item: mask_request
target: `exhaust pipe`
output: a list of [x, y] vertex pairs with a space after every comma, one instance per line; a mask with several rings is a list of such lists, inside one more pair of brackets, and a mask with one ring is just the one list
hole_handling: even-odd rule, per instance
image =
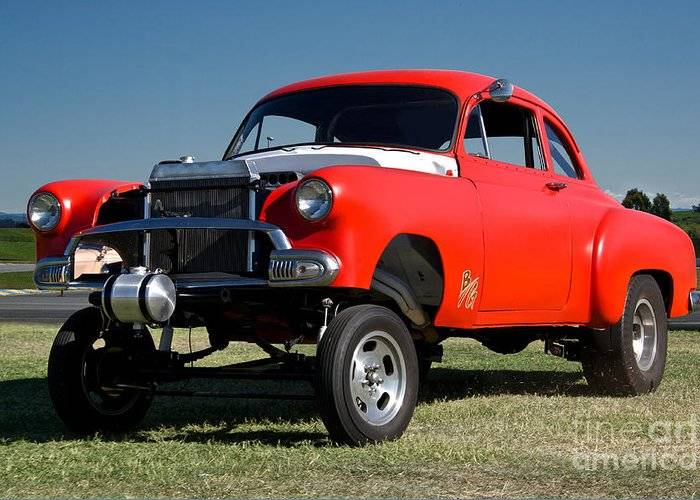
[[125, 323], [163, 324], [174, 314], [176, 303], [176, 289], [172, 280], [166, 275], [159, 272], [150, 272], [144, 267], [129, 268], [129, 273], [110, 276], [106, 282], [102, 291], [101, 300], [102, 308], [106, 315], [112, 320]]

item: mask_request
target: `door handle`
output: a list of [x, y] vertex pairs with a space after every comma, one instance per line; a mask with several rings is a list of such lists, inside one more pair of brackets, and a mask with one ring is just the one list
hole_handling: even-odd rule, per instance
[[548, 182], [550, 183], [546, 183], [546, 187], [551, 190], [554, 191], [559, 191], [567, 187], [567, 184], [563, 182]]

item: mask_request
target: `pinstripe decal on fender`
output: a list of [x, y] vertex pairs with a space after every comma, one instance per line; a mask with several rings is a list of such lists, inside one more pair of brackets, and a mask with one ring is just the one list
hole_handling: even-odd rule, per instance
[[471, 272], [470, 270], [464, 270], [462, 277], [462, 281], [461, 288], [457, 303], [457, 307], [458, 309], [464, 305], [464, 308], [469, 310], [473, 309], [478, 293], [479, 277], [472, 279]]

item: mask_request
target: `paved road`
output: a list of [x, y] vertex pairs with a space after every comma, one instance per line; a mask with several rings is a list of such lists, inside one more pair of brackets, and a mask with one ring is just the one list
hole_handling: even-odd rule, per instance
[[18, 321], [17, 322], [61, 323], [75, 311], [83, 308], [89, 305], [86, 293], [76, 292], [66, 293], [61, 297], [59, 292], [46, 294], [0, 297], [0, 322]]
[[33, 264], [26, 264], [4, 263], [0, 263], [0, 273], [12, 272], [33, 271], [36, 266]]
[[[27, 322], [60, 323], [69, 317], [71, 313], [88, 305], [87, 293], [77, 292], [65, 293], [62, 298], [57, 292], [48, 294], [0, 297], [0, 322], [14, 321]], [[700, 330], [700, 311], [683, 318], [671, 320], [670, 325], [672, 329], [687, 329]]]

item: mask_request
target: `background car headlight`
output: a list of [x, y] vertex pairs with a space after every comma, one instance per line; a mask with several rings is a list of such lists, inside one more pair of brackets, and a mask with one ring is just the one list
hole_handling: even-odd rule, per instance
[[61, 205], [55, 196], [47, 192], [42, 192], [34, 194], [29, 202], [28, 207], [27, 214], [29, 222], [37, 229], [41, 231], [48, 231], [55, 228], [58, 224], [61, 214]]
[[332, 190], [324, 181], [317, 179], [311, 179], [302, 183], [297, 187], [296, 194], [296, 203], [299, 213], [305, 218], [309, 220], [319, 220], [326, 216], [330, 211], [332, 204]]

